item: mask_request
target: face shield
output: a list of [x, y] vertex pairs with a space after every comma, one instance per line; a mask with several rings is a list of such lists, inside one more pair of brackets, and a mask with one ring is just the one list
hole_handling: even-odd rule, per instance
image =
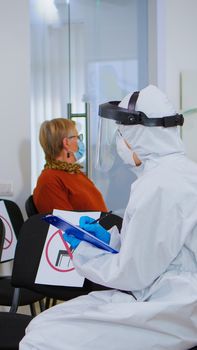
[[[117, 155], [116, 148], [116, 144], [117, 130], [123, 126], [134, 126], [139, 125], [147, 127], [161, 127], [166, 128], [173, 127], [179, 125], [183, 125], [184, 119], [181, 114], [165, 115], [164, 117], [158, 116], [158, 119], [154, 114], [153, 118], [149, 117], [144, 111], [140, 111], [135, 109], [136, 105], [140, 92], [138, 91], [128, 95], [121, 101], [113, 101], [102, 104], [99, 107], [99, 125], [97, 146], [96, 159], [96, 168], [102, 171], [106, 171], [110, 170], [114, 163], [115, 159]], [[132, 143], [130, 146], [132, 150]]]
[[111, 119], [99, 118], [98, 136], [96, 148], [96, 168], [104, 172], [105, 172], [109, 171], [112, 167], [114, 163], [116, 156], [116, 134], [118, 127], [118, 126], [115, 121]]

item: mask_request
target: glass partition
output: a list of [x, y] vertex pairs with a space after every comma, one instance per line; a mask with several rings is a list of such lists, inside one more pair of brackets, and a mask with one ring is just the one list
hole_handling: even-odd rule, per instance
[[[94, 166], [98, 124], [98, 105], [108, 100], [121, 100], [127, 93], [145, 86], [148, 82], [147, 64], [148, 60], [147, 46], [148, 38], [148, 19], [147, 0], [73, 0], [69, 1], [61, 0], [31, 0], [32, 69], [32, 189], [44, 163], [43, 155], [38, 142], [38, 133], [40, 124], [44, 120], [62, 116], [74, 118], [78, 123], [86, 139], [86, 156], [84, 160], [84, 170], [100, 189], [103, 194], [109, 208], [113, 210], [124, 210], [128, 199], [130, 185], [134, 177], [128, 169], [125, 170], [121, 161], [105, 176], [97, 171]], [[38, 3], [43, 4], [42, 11], [38, 11]]]

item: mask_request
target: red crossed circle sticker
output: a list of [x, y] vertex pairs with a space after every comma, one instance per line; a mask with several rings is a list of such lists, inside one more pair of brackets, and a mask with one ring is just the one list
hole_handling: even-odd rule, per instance
[[8, 249], [11, 245], [13, 241], [13, 232], [10, 224], [1, 214], [0, 217], [2, 220], [5, 226], [6, 231], [6, 235], [4, 241], [3, 249]]
[[[59, 259], [61, 258], [61, 255], [68, 255], [66, 256], [70, 258], [70, 261], [72, 261], [72, 253], [70, 248], [67, 242], [65, 241], [64, 240], [62, 236], [62, 232], [61, 230], [57, 230], [52, 234], [47, 243], [45, 253], [47, 262], [50, 266], [53, 269], [59, 272], [69, 272], [75, 270], [74, 266], [69, 268], [69, 267], [65, 269], [58, 267], [57, 267], [55, 262], [52, 262], [52, 260], [50, 257], [50, 249], [55, 239], [57, 239], [57, 235], [60, 238], [64, 245], [65, 250], [60, 250], [58, 254], [59, 256], [58, 260]], [[57, 263], [57, 260], [56, 261]]]

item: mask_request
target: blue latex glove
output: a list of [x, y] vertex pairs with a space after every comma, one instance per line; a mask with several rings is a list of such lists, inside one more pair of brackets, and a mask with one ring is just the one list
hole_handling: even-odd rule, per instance
[[79, 226], [93, 235], [104, 242], [108, 244], [109, 244], [110, 240], [110, 233], [106, 230], [98, 223], [93, 224], [91, 223], [95, 220], [93, 218], [86, 216], [82, 216], [81, 218], [80, 216]]
[[63, 239], [71, 245], [71, 249], [73, 249], [77, 248], [77, 247], [81, 241], [74, 236], [73, 236], [71, 232], [69, 233], [68, 234], [69, 230], [67, 230], [67, 231], [63, 233]]

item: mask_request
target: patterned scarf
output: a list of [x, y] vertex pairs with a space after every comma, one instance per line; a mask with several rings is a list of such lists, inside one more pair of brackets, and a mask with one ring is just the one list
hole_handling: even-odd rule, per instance
[[74, 164], [65, 162], [63, 161], [56, 160], [52, 161], [46, 161], [46, 164], [44, 165], [44, 169], [50, 169], [61, 170], [65, 171], [69, 173], [80, 173], [80, 169], [83, 168], [80, 164], [74, 163], [72, 163]]

